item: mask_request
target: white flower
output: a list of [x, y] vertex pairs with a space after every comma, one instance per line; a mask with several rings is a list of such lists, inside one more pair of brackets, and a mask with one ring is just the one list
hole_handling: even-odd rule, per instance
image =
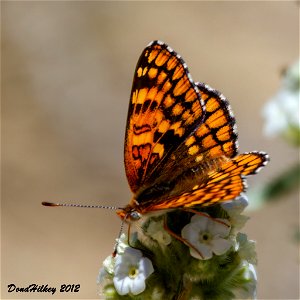
[[300, 130], [299, 113], [300, 84], [299, 61], [290, 67], [286, 72], [285, 76], [282, 81], [282, 85], [278, 92], [265, 106], [262, 113], [265, 120], [264, 132], [268, 136], [272, 137], [278, 135], [287, 135], [291, 129], [295, 129]]
[[148, 235], [155, 240], [161, 245], [165, 245], [165, 246], [171, 243], [171, 236], [164, 230], [163, 225], [163, 220], [157, 221], [151, 220], [146, 230], [146, 234]]
[[253, 265], [244, 261], [242, 264], [242, 268], [245, 268], [244, 274], [244, 278], [248, 281], [247, 285], [242, 288], [237, 288], [234, 290], [234, 294], [236, 299], [252, 299], [250, 300], [256, 299], [256, 293], [257, 277], [255, 269]]
[[108, 273], [107, 272], [104, 268], [101, 268], [99, 271], [96, 282], [98, 283], [96, 284], [101, 284], [106, 278]]
[[241, 194], [240, 196], [231, 201], [227, 201], [222, 203], [221, 206], [228, 214], [230, 218], [230, 222], [235, 229], [237, 230], [242, 228], [245, 224], [249, 217], [242, 215], [241, 214], [248, 205], [249, 203], [246, 195], [245, 194]]
[[[129, 247], [127, 243], [127, 236], [123, 233], [120, 237], [119, 239], [116, 239], [117, 247], [117, 255], [123, 254], [125, 251], [125, 249]], [[115, 264], [115, 260], [116, 258], [111, 255], [109, 256], [104, 259], [103, 264], [104, 269], [107, 273], [112, 274], [114, 273]]]
[[145, 281], [147, 277], [151, 275], [154, 271], [151, 261], [147, 258], [142, 256], [142, 252], [133, 248], [127, 247], [122, 255], [118, 255], [115, 260], [114, 278], [113, 279], [114, 285], [119, 295], [125, 295], [129, 293], [136, 295], [141, 293], [145, 290], [146, 286]]
[[[213, 254], [219, 255], [223, 254], [228, 251], [232, 244], [229, 240], [223, 239], [229, 236], [230, 229], [230, 225], [227, 219], [215, 219], [213, 220], [208, 217], [195, 215], [191, 218], [191, 222], [183, 228], [181, 233], [183, 238], [187, 240], [191, 244], [199, 251], [197, 252], [196, 250], [190, 247], [190, 253], [194, 258], [201, 259], [210, 259]], [[203, 257], [202, 257], [197, 253], [200, 252]], [[226, 224], [219, 223], [218, 221], [225, 223]], [[228, 226], [224, 225], [227, 224]]]
[[238, 246], [239, 256], [243, 259], [247, 260], [249, 263], [253, 264], [257, 264], [257, 257], [255, 249], [255, 241], [251, 240], [248, 240], [247, 235], [242, 233], [238, 233], [236, 239]]
[[114, 270], [115, 260], [113, 256], [111, 255], [107, 257], [103, 262], [103, 266], [106, 272], [110, 274], [113, 274]]
[[128, 246], [128, 239], [126, 234], [122, 233], [119, 239], [116, 239], [117, 245], [117, 253], [120, 254], [124, 253], [125, 250]]
[[229, 215], [230, 216], [239, 214], [243, 212], [244, 210], [248, 205], [248, 199], [246, 195], [245, 194], [241, 194], [241, 195], [234, 199], [235, 200], [227, 201], [222, 203], [221, 206]]
[[281, 89], [265, 106], [263, 110], [263, 117], [265, 118], [265, 122], [264, 131], [266, 135], [271, 137], [282, 134], [289, 129], [290, 125], [294, 127], [299, 128], [299, 92], [293, 92], [283, 89]]

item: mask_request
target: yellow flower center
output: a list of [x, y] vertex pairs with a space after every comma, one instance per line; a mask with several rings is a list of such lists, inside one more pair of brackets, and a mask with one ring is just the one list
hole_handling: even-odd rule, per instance
[[201, 243], [203, 243], [207, 244], [211, 241], [212, 237], [210, 233], [208, 232], [204, 232], [200, 233], [199, 239]]
[[205, 234], [202, 236], [203, 240], [208, 240], [208, 236], [209, 235]]
[[131, 266], [133, 267], [130, 267], [128, 274], [129, 278], [133, 279], [137, 276], [138, 272], [139, 271], [135, 268], [137, 267]]

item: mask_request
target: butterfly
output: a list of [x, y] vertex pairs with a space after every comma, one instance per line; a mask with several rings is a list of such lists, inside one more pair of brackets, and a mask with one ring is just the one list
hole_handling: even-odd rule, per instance
[[124, 154], [125, 170], [129, 185], [133, 194], [133, 198], [128, 205], [116, 213], [124, 220], [136, 220], [147, 213], [178, 208], [190, 208], [208, 206], [233, 199], [246, 189], [245, 176], [257, 173], [268, 162], [269, 158], [265, 152], [250, 152], [238, 154], [238, 138], [235, 120], [227, 99], [220, 93], [204, 83], [194, 82], [183, 59], [171, 47], [160, 41], [153, 41], [145, 48], [140, 57], [135, 70], [129, 105], [125, 138]]

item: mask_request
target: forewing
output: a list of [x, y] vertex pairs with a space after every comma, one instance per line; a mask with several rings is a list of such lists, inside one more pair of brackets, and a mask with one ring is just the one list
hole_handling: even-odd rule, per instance
[[245, 188], [244, 177], [258, 172], [268, 161], [268, 155], [262, 152], [251, 152], [239, 155], [235, 158], [224, 163], [219, 170], [209, 172], [204, 180], [194, 185], [192, 189], [176, 196], [165, 199], [157, 200], [151, 204], [147, 202], [147, 207], [145, 208], [145, 212], [158, 210], [162, 209], [182, 207], [208, 206], [213, 204], [231, 200], [238, 196]]
[[203, 120], [204, 114], [204, 105], [199, 92], [190, 75], [184, 62], [178, 54], [165, 44], [158, 41], [154, 41], [144, 50], [139, 60], [135, 71], [129, 106], [128, 116], [126, 130], [124, 155], [126, 175], [132, 191], [136, 192], [146, 181], [153, 182], [155, 178], [162, 170], [162, 161], [166, 161], [172, 152], [200, 125]]

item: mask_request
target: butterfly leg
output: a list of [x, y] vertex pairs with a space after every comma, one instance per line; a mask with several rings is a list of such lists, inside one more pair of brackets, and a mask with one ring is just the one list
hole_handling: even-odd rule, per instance
[[181, 237], [175, 233], [171, 230], [169, 228], [167, 224], [167, 217], [165, 214], [164, 219], [164, 228], [171, 236], [185, 244], [187, 246], [193, 249], [199, 254], [202, 259], [204, 259], [204, 257], [200, 251], [189, 242], [185, 239]]
[[198, 215], [201, 216], [208, 218], [215, 222], [219, 223], [229, 228], [230, 226], [230, 225], [220, 220], [214, 218], [210, 216], [205, 213], [200, 212], [190, 208], [181, 208], [181, 210], [193, 213]]

